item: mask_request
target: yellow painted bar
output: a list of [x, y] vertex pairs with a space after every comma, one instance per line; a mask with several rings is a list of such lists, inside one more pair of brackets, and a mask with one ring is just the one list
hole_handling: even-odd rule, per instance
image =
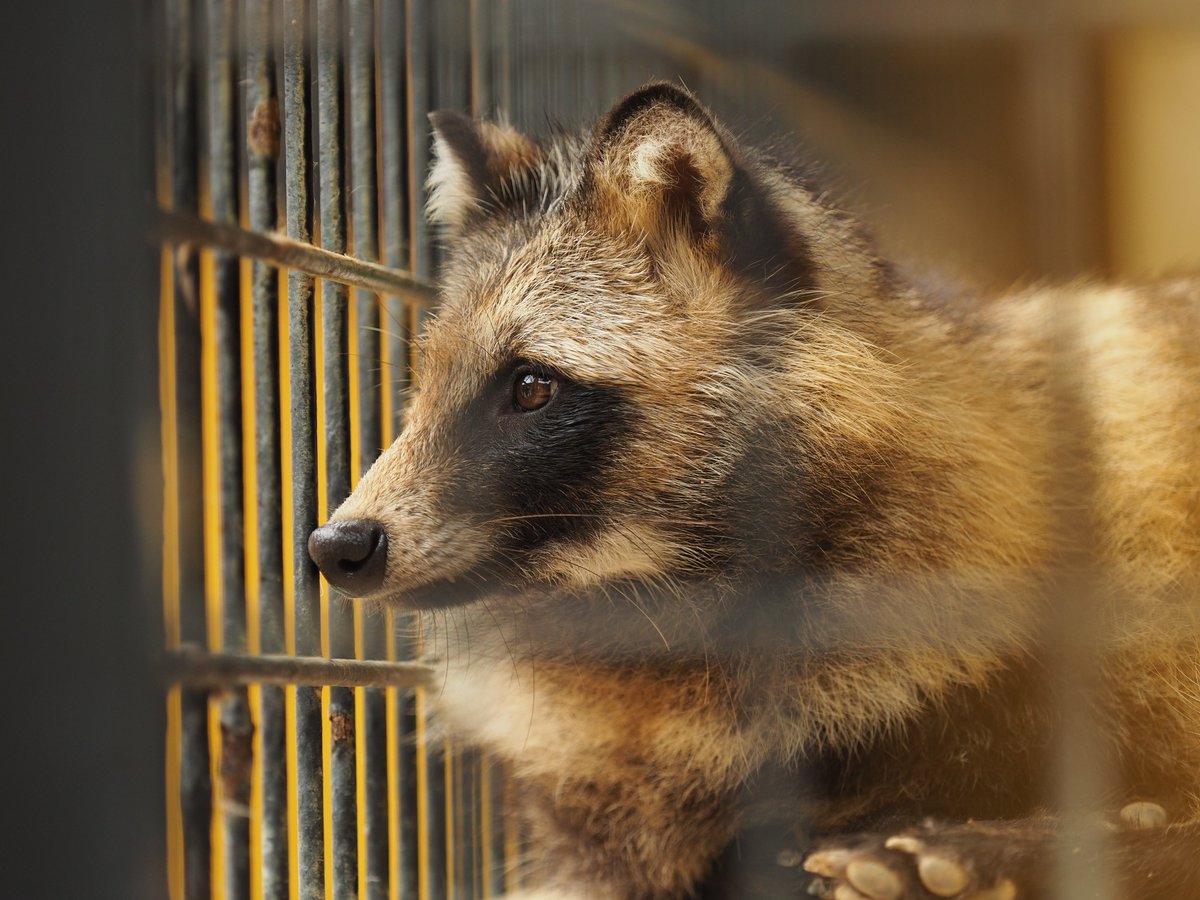
[[415, 764], [417, 786], [418, 900], [430, 900], [430, 861], [429, 832], [428, 758], [426, 726], [426, 692], [424, 688], [419, 687], [414, 690], [415, 710]]
[[182, 731], [182, 700], [180, 686], [169, 687], [167, 698], [165, 781], [167, 814], [167, 863], [168, 895], [171, 900], [184, 900], [184, 836], [181, 797]]
[[[223, 645], [222, 618], [220, 536], [219, 431], [217, 385], [217, 341], [215, 275], [215, 258], [212, 251], [205, 249], [199, 253], [199, 291], [201, 346], [201, 415], [205, 600], [207, 641], [210, 651], [220, 651]], [[221, 776], [220, 702], [210, 695], [208, 703], [208, 739], [210, 755], [210, 776], [213, 794], [213, 815], [210, 825], [212, 854], [211, 871], [213, 900], [225, 900], [224, 835], [220, 813], [224, 805], [223, 788]]]
[[[347, 300], [347, 352], [350, 363], [348, 367], [348, 401], [350, 469], [350, 489], [354, 489], [362, 475], [363, 461], [360, 429], [362, 409], [361, 405], [359, 369], [355, 363], [360, 353], [358, 338], [357, 288], [350, 288]], [[358, 876], [358, 893], [361, 900], [366, 900], [368, 891], [366, 764], [368, 750], [363, 725], [365, 717], [365, 688], [354, 688], [356, 790], [356, 829]], [[364, 659], [364, 627], [361, 604], [356, 602], [352, 605], [355, 659]]]
[[240, 273], [241, 367], [243, 478], [244, 564], [246, 603], [246, 652], [257, 653], [261, 651], [260, 594], [260, 579], [258, 533], [256, 417], [256, 397], [254, 373], [252, 286], [252, 262], [242, 257], [239, 261]]
[[[399, 760], [400, 746], [399, 740], [398, 691], [392, 687], [385, 691], [386, 705], [386, 747], [389, 866], [389, 900], [400, 900], [401, 828], [398, 789], [400, 782]], [[380, 323], [381, 433], [382, 443], [386, 448], [394, 439], [393, 375], [389, 334], [393, 324], [390, 314], [392, 298], [380, 297]], [[396, 661], [395, 630], [394, 617], [391, 608], [384, 611], [384, 626], [386, 630], [386, 656], [389, 661]], [[377, 152], [377, 161], [383, 157]], [[379, 92], [377, 88], [376, 95], [378, 103]]]
[[493, 815], [491, 765], [490, 760], [484, 759], [481, 764], [479, 801], [480, 805], [481, 833], [482, 846], [481, 851], [482, 885], [481, 896], [487, 900], [491, 897], [491, 872], [495, 863], [491, 844], [492, 838], [492, 819]]
[[[415, 750], [418, 850], [418, 900], [430, 900], [430, 866], [429, 813], [430, 801], [428, 789], [429, 766], [428, 761], [429, 748], [426, 723], [428, 713], [426, 689], [418, 686], [414, 691], [415, 721]], [[415, 384], [417, 376], [417, 350], [415, 342], [410, 342], [408, 349], [408, 361], [410, 376], [410, 384]], [[415, 335], [418, 322], [416, 307], [406, 304], [409, 335]], [[423, 654], [423, 635], [418, 621], [416, 638], [414, 642], [414, 654], [419, 659]]]
[[160, 254], [161, 269], [159, 335], [161, 433], [164, 488], [163, 497], [163, 539], [162, 554], [164, 637], [166, 647], [173, 650], [181, 641], [179, 565], [179, 488], [177, 410], [176, 402], [177, 390], [174, 301], [174, 272], [173, 255], [170, 247], [163, 247]]
[[456, 897], [455, 832], [456, 819], [455, 806], [458, 793], [455, 788], [455, 773], [458, 768], [453, 743], [447, 738], [443, 744], [444, 764], [443, 768], [444, 776], [446, 871], [446, 895], [450, 898]]
[[[177, 410], [177, 386], [174, 302], [174, 263], [171, 248], [165, 245], [160, 252], [160, 311], [159, 322], [160, 402], [163, 487], [163, 511], [162, 575], [164, 641], [168, 650], [178, 647], [181, 641], [179, 551], [179, 493]], [[167, 867], [168, 893], [171, 900], [184, 900], [184, 839], [181, 794], [182, 734], [182, 700], [178, 686], [169, 689], [166, 700], [165, 771]]]
[[[328, 500], [325, 410], [323, 308], [325, 279], [315, 279], [313, 294], [312, 335], [314, 350], [314, 377], [317, 493], [317, 507], [318, 523], [328, 518]], [[334, 889], [333, 830], [331, 769], [332, 739], [330, 716], [330, 689], [323, 686], [320, 690], [322, 745], [322, 793], [324, 844], [325, 895], [332, 898]], [[330, 656], [329, 586], [323, 577], [319, 576], [320, 646], [322, 656]], [[314, 225], [313, 244], [319, 244], [319, 228]]]
[[[285, 721], [286, 762], [289, 900], [299, 900], [298, 809], [296, 699], [296, 686], [290, 686], [285, 689], [284, 707]], [[283, 580], [283, 608], [285, 653], [295, 655], [295, 607], [294, 576], [290, 568], [294, 559], [293, 524], [293, 483], [292, 454], [286, 450], [281, 455], [281, 483], [283, 558], [288, 569]], [[281, 448], [290, 448], [292, 436], [290, 378], [290, 347], [288, 339], [288, 271], [282, 269], [279, 274], [279, 332], [281, 436]]]
[[[256, 410], [253, 304], [253, 262], [242, 257], [239, 261], [240, 279], [241, 363], [244, 551], [246, 638], [246, 650], [250, 653], [261, 653], [259, 542], [258, 537]], [[262, 869], [263, 765], [261, 723], [262, 685], [249, 685], [247, 693], [252, 728], [249, 827], [250, 900], [263, 900]], [[242, 180], [242, 217], [246, 216], [245, 184]]]

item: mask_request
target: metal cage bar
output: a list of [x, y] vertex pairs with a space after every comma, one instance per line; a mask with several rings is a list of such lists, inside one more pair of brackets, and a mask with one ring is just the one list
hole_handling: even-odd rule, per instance
[[[216, 505], [206, 504], [206, 538], [214, 545], [206, 557], [211, 607], [214, 617], [219, 615], [221, 631], [209, 634], [212, 649], [246, 650], [246, 626], [244, 549], [241, 313], [240, 272], [237, 258], [224, 251], [202, 250], [201, 307], [202, 367], [204, 387], [205, 495], [218, 499]], [[205, 9], [206, 26], [205, 71], [207, 189], [201, 197], [211, 220], [235, 224], [238, 214], [234, 71], [234, 20], [232, 0], [208, 0]], [[250, 895], [249, 818], [252, 726], [246, 688], [235, 688], [210, 699], [220, 720], [217, 760], [222, 882], [226, 900], [240, 900]]]
[[[318, 0], [316, 27], [317, 161], [320, 243], [324, 250], [344, 254], [346, 249], [343, 95], [342, 19], [340, 5], [334, 0]], [[350, 492], [347, 313], [348, 291], [344, 285], [327, 280], [318, 281], [320, 311], [319, 418], [321, 425], [319, 518], [324, 519]], [[327, 896], [350, 899], [358, 894], [356, 778], [354, 701], [352, 691], [332, 686], [322, 695], [329, 796], [326, 829]], [[321, 583], [323, 652], [342, 657], [353, 656], [353, 623], [345, 607], [332, 601], [328, 585]]]
[[[161, 344], [166, 380], [163, 390], [165, 506], [175, 526], [164, 549], [164, 618], [168, 625], [168, 647], [183, 641], [204, 641], [207, 626], [203, 598], [203, 542], [201, 505], [200, 396], [199, 332], [197, 318], [198, 275], [196, 253], [180, 247], [166, 250], [163, 269], [164, 291]], [[211, 836], [212, 796], [205, 692], [175, 687], [168, 696], [168, 764], [178, 780], [178, 792], [168, 794], [168, 830], [176, 836], [169, 848], [169, 883], [176, 896], [192, 900], [211, 897]], [[168, 0], [165, 12], [165, 71], [167, 83], [165, 164], [169, 167], [164, 195], [171, 209], [196, 214], [199, 205], [195, 22], [194, 8], [188, 0]]]
[[[288, 346], [289, 396], [286, 433], [291, 450], [290, 483], [290, 511], [292, 651], [306, 655], [321, 654], [318, 578], [306, 551], [307, 537], [317, 523], [317, 479], [315, 453], [315, 410], [313, 370], [313, 277], [304, 271], [292, 269], [288, 279]], [[297, 874], [298, 890], [292, 893], [302, 900], [315, 900], [325, 895], [321, 701], [319, 690], [289, 687], [292, 741], [296, 754], [290, 769], [295, 786], [288, 791], [295, 799], [295, 863], [289, 867]], [[304, 0], [285, 0], [283, 7], [284, 133], [287, 237], [308, 243], [311, 231], [309, 199], [308, 18]]]
[[[246, 646], [251, 653], [280, 654], [285, 648], [283, 594], [284, 577], [280, 421], [280, 287], [277, 269], [258, 258], [252, 262], [251, 313], [254, 418], [251, 448], [254, 455], [252, 497], [247, 500], [247, 513], [253, 508], [256, 579], [248, 579], [248, 611], [255, 610]], [[251, 822], [252, 895], [274, 900], [286, 899], [289, 890], [285, 696], [282, 687], [254, 684], [249, 689], [256, 739]], [[274, 8], [270, 0], [245, 0], [244, 20], [245, 38], [244, 70], [248, 209], [246, 219], [251, 230], [273, 231], [279, 222], [276, 177], [280, 146], [280, 119], [276, 85]]]
[[[419, 632], [403, 617], [366, 618], [329, 595], [306, 554], [307, 535], [343, 499], [403, 423], [402, 393], [413, 384], [414, 340], [432, 303], [428, 284], [439, 254], [424, 219], [429, 109], [448, 107], [504, 116], [517, 89], [528, 118], [538, 91], [512, 77], [514, 34], [528, 24], [546, 41], [563, 22], [577, 29], [578, 15], [535, 4], [525, 11], [504, 0], [164, 0], [162, 184], [152, 235], [164, 245], [162, 319], [165, 471], [174, 505], [170, 523], [172, 564], [164, 577], [170, 749], [176, 787], [171, 809], [173, 898], [470, 898], [496, 896], [517, 886], [519, 834], [502, 816], [506, 786], [501, 770], [472, 750], [430, 739]], [[572, 76], [548, 91], [559, 106], [578, 99], [570, 55], [559, 47], [540, 55], [532, 72]]]
[[[350, 170], [351, 223], [353, 256], [375, 261], [379, 259], [378, 232], [379, 223], [377, 161], [375, 11], [372, 0], [350, 0], [347, 7]], [[360, 898], [382, 900], [387, 896], [390, 883], [387, 744], [387, 695], [377, 688], [355, 690], [358, 873]], [[355, 288], [350, 296], [350, 363], [351, 481], [354, 485], [377, 456], [382, 446], [382, 408], [380, 298], [373, 292]], [[386, 636], [377, 620], [367, 624], [361, 606], [353, 607], [354, 649], [356, 658], [384, 658], [387, 652]]]
[[[378, 98], [378, 154], [382, 258], [388, 266], [399, 269], [411, 269], [408, 173], [409, 137], [407, 80], [408, 52], [408, 18], [405, 0], [379, 0], [377, 14]], [[418, 861], [415, 701], [414, 693], [389, 690], [386, 697], [389, 802], [389, 897], [418, 897]], [[402, 404], [395, 401], [409, 384], [410, 308], [399, 296], [384, 296], [381, 321], [381, 378], [383, 385], [380, 429], [381, 445], [389, 445], [402, 426]], [[391, 660], [412, 658], [415, 649], [404, 633], [400, 632], [392, 612], [385, 614], [386, 656]]]

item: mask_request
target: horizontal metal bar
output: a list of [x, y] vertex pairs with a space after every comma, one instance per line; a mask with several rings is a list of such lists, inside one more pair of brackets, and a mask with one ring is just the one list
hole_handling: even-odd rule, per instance
[[241, 256], [260, 259], [279, 266], [300, 270], [344, 284], [362, 288], [381, 294], [399, 296], [420, 307], [432, 306], [433, 290], [428, 284], [409, 275], [386, 266], [321, 249], [276, 233], [251, 231], [234, 225], [213, 222], [175, 211], [156, 208], [152, 216], [151, 232], [154, 240], [178, 244], [187, 243], [224, 249]]
[[433, 669], [420, 663], [230, 653], [208, 653], [194, 646], [183, 646], [164, 654], [164, 669], [168, 681], [192, 687], [215, 689], [255, 684], [395, 688], [410, 688], [428, 684]]

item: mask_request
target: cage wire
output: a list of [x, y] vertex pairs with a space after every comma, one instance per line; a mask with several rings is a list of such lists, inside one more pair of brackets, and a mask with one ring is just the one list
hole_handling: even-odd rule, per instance
[[648, 61], [609, 50], [604, 66], [563, 49], [581, 45], [582, 4], [484, 2], [168, 0], [152, 5], [157, 163], [156, 234], [162, 243], [160, 337], [164, 512], [164, 616], [169, 674], [167, 764], [169, 886], [171, 897], [488, 897], [517, 885], [519, 835], [504, 815], [504, 775], [474, 751], [428, 738], [419, 635], [389, 612], [372, 616], [331, 596], [306, 554], [307, 536], [340, 502], [401, 425], [404, 393], [412, 381], [411, 341], [429, 307], [436, 252], [423, 217], [429, 110], [448, 107], [547, 127], [556, 110], [596, 107], [598, 98], [650, 76]]
[[[154, 224], [160, 255], [160, 390], [164, 481], [163, 606], [170, 686], [167, 702], [168, 881], [171, 898], [469, 898], [498, 896], [521, 883], [519, 829], [506, 816], [504, 772], [477, 752], [428, 735], [427, 670], [420, 662], [420, 635], [391, 611], [370, 614], [331, 595], [305, 552], [308, 533], [334, 510], [401, 427], [405, 392], [413, 383], [412, 339], [431, 307], [438, 252], [423, 218], [430, 109], [451, 108], [501, 118], [534, 133], [587, 123], [611, 100], [651, 77], [680, 78], [720, 110], [755, 95], [758, 111], [800, 96], [819, 144], [825, 107], [809, 93], [773, 94], [776, 73], [759, 61], [792, 52], [785, 36], [797, 33], [838, 41], [859, 34], [909, 33], [918, 20], [948, 32], [999, 33], [1019, 41], [1029, 117], [1042, 271], [1079, 272], [1097, 258], [1086, 185], [1096, 166], [1086, 147], [1091, 107], [1079, 43], [1045, 42], [1021, 13], [988, 18], [956, 7], [935, 20], [896, 11], [869, 20], [819, 3], [787, 19], [788, 28], [753, 30], [726, 5], [529, 0], [152, 0], [157, 211]], [[1076, 537], [1067, 594], [1085, 596], [1090, 578], [1087, 525], [1064, 512], [1063, 531]], [[1088, 768], [1063, 764], [1067, 800], [1081, 808], [1099, 786]], [[1077, 387], [1065, 371], [1060, 393], [1064, 435], [1081, 435]], [[1085, 758], [1089, 722], [1074, 722], [1064, 733], [1064, 758]], [[1074, 509], [1091, 487], [1063, 477], [1062, 509]], [[1064, 448], [1063, 471], [1070, 474], [1086, 445]], [[1070, 658], [1063, 678], [1087, 671], [1087, 658]], [[1102, 891], [1094, 873], [1074, 873], [1077, 883]], [[1057, 607], [1073, 622], [1080, 603]]]

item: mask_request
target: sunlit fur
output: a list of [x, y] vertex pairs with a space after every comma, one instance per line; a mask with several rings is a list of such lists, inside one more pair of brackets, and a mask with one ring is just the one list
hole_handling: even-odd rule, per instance
[[[1194, 651], [1200, 541], [1200, 286], [1192, 280], [1122, 288], [1083, 283], [996, 298], [927, 296], [878, 258], [861, 228], [786, 170], [742, 147], [682, 90], [653, 85], [616, 108], [590, 135], [537, 144], [498, 126], [439, 126], [429, 212], [446, 240], [440, 309], [420, 340], [420, 374], [404, 428], [334, 518], [372, 517], [387, 526], [386, 586], [370, 599], [404, 605], [406, 592], [441, 578], [487, 579], [477, 568], [518, 526], [521, 516], [449, 509], [447, 497], [479, 477], [452, 437], [457, 419], [496, 371], [515, 358], [545, 363], [571, 381], [612, 387], [637, 412], [604, 476], [599, 513], [582, 538], [568, 530], [521, 552], [482, 600], [421, 614], [425, 649], [444, 675], [435, 693], [441, 726], [508, 762], [532, 826], [547, 897], [684, 897], [705, 879], [720, 851], [754, 818], [737, 799], [763, 769], [796, 767], [817, 754], [849, 755], [875, 745], [967, 685], [985, 692], [1000, 671], [1041, 659], [1063, 565], [1090, 556], [1089, 632], [1103, 644], [1098, 709], [1115, 754], [1132, 770], [1168, 773], [1177, 785], [1200, 785], [1200, 656]], [[735, 261], [725, 219], [733, 192], [748, 184], [798, 257]], [[815, 802], [794, 815], [827, 833], [870, 816], [888, 784]], [[906, 780], [915, 815], [937, 778]], [[1093, 501], [1064, 491], [1078, 472]], [[758, 601], [746, 585], [771, 583], [772, 601]], [[1063, 459], [1062, 446], [1084, 446], [1087, 457]]]

